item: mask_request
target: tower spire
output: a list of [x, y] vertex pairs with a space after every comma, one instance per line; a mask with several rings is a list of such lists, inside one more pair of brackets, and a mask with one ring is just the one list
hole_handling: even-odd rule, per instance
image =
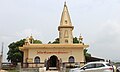
[[64, 3], [64, 6], [66, 6], [66, 0]]
[[74, 27], [72, 25], [69, 13], [66, 3], [67, 2], [64, 2], [64, 6], [63, 11], [61, 17], [60, 26], [58, 27], [59, 33], [60, 43], [63, 43], [61, 44], [65, 43], [72, 44], [73, 42], [73, 38], [72, 31]]
[[64, 2], [64, 6], [63, 11], [61, 17], [60, 25], [63, 26], [72, 26], [72, 25], [69, 13], [66, 3], [67, 2]]

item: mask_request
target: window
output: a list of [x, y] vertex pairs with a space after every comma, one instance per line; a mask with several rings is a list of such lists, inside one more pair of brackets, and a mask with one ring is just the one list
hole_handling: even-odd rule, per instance
[[113, 66], [111, 64], [108, 63], [105, 65], [109, 66]]
[[74, 57], [72, 56], [69, 57], [69, 62], [72, 63], [76, 62], [75, 61]]
[[65, 24], [67, 24], [67, 20], [65, 20]]
[[59, 38], [61, 38], [61, 32], [59, 32]]
[[102, 64], [98, 63], [100, 64], [96, 64], [96, 68], [103, 67], [106, 65]]
[[65, 38], [68, 38], [69, 37], [68, 32], [68, 30], [65, 30], [64, 35]]
[[34, 62], [35, 63], [37, 64], [40, 63], [40, 59], [37, 55], [37, 57], [35, 57]]
[[65, 40], [65, 43], [68, 43], [68, 40]]
[[95, 68], [95, 64], [90, 64], [88, 65], [87, 66], [86, 64], [85, 69]]
[[85, 69], [96, 68], [104, 67], [104, 64], [98, 63], [94, 64], [90, 64], [85, 66]]

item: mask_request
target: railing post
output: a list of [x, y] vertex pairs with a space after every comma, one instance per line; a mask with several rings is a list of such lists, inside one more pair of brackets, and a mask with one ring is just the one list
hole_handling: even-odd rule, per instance
[[67, 64], [63, 63], [63, 72], [66, 72], [66, 65]]
[[17, 66], [18, 71], [21, 72], [22, 72], [21, 69], [21, 63], [18, 63]]

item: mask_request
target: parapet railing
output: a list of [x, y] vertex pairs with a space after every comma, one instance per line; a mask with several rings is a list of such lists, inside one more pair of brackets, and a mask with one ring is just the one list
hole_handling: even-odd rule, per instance
[[22, 63], [21, 66], [23, 68], [39, 68], [44, 67], [44, 63]]

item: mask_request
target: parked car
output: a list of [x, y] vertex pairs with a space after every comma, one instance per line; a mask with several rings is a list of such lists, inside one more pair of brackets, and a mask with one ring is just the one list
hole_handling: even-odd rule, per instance
[[92, 62], [88, 63], [83, 66], [79, 68], [70, 69], [70, 71], [68, 72], [114, 72], [114, 68], [113, 67], [110, 63], [106, 62]]
[[118, 67], [117, 68], [117, 72], [120, 72], [120, 66]]

